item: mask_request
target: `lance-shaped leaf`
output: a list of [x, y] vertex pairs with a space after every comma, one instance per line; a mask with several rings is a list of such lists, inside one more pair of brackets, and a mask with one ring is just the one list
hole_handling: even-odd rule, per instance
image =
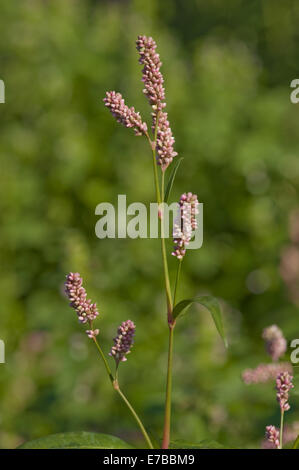
[[226, 348], [228, 345], [224, 330], [221, 309], [217, 299], [211, 296], [197, 296], [193, 298], [180, 301], [173, 309], [173, 315], [174, 319], [177, 319], [185, 313], [186, 313], [189, 308], [193, 303], [197, 303], [203, 306], [208, 309], [211, 314], [218, 332], [223, 340]]
[[203, 440], [199, 442], [195, 443], [190, 443], [189, 441], [179, 440], [175, 440], [170, 442], [170, 449], [223, 449], [224, 447], [223, 445], [215, 441], [209, 440]]
[[22, 449], [132, 449], [131, 446], [117, 437], [100, 433], [82, 432], [69, 432], [65, 433], [62, 433], [50, 435], [34, 440], [25, 443], [18, 448]]
[[298, 449], [299, 447], [299, 435], [298, 435], [294, 443], [292, 448], [294, 449]]
[[167, 185], [164, 196], [164, 202], [166, 203], [168, 201], [170, 194], [174, 181], [176, 174], [180, 164], [183, 159], [183, 157], [180, 157], [177, 161], [173, 169], [168, 182]]

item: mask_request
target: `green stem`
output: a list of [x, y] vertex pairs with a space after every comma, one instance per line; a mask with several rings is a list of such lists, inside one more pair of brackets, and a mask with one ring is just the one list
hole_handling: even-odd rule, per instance
[[163, 434], [162, 449], [168, 449], [169, 445], [170, 437], [171, 413], [171, 402], [172, 380], [172, 373], [173, 351], [173, 340], [175, 323], [174, 325], [169, 325], [169, 338], [168, 359], [167, 376], [166, 393], [165, 406], [164, 427]]
[[155, 145], [156, 147], [155, 140], [153, 143], [151, 140], [148, 133], [146, 133], [146, 136], [149, 142], [152, 152], [152, 160], [153, 164], [154, 178], [156, 194], [157, 203], [160, 204], [161, 202], [161, 198], [159, 186], [159, 181], [157, 169], [157, 165], [155, 153]]
[[164, 202], [165, 188], [165, 171], [162, 171], [161, 188], [162, 198], [161, 202]]
[[93, 340], [98, 350], [103, 361], [110, 380], [114, 389], [121, 397], [131, 412], [135, 419], [147, 443], [149, 447], [149, 448], [153, 449], [153, 446], [149, 437], [140, 419], [132, 406], [125, 396], [120, 390], [117, 378], [114, 378], [108, 363], [102, 350], [96, 338], [94, 336]]
[[[169, 277], [167, 258], [165, 243], [164, 232], [164, 227], [162, 219], [161, 222], [161, 237], [162, 255], [164, 274], [166, 295], [167, 301], [168, 320], [172, 319], [171, 318], [172, 312], [172, 304], [171, 291]], [[160, 206], [164, 199], [164, 183], [165, 175], [162, 171], [162, 200], [159, 187], [159, 182], [155, 152], [156, 143], [151, 141], [151, 140], [147, 132], [147, 137], [151, 147], [152, 153], [154, 173], [154, 177], [156, 192], [157, 202]], [[156, 131], [155, 133], [155, 139], [156, 137]]]
[[177, 289], [179, 281], [181, 269], [182, 259], [180, 259], [178, 264], [177, 269], [176, 277], [174, 290], [173, 301], [173, 306], [175, 306], [177, 291]]
[[140, 419], [132, 406], [126, 397], [120, 389], [117, 380], [116, 380], [113, 385], [115, 389], [127, 406], [131, 412], [137, 423], [146, 441], [148, 446], [150, 449], [154, 449], [154, 448], [150, 439]]
[[103, 352], [96, 338], [94, 336], [93, 340], [98, 350], [103, 361], [107, 372], [110, 380], [113, 385], [114, 379], [114, 378], [110, 368]]
[[[166, 298], [167, 302], [168, 320], [170, 323], [172, 320], [172, 304], [171, 291], [169, 278], [168, 269], [167, 259], [165, 243], [165, 238], [163, 238], [163, 233], [161, 233], [162, 256], [163, 261], [164, 273], [165, 282]], [[161, 225], [161, 227], [163, 223], [162, 221]]]
[[284, 417], [284, 410], [281, 410], [281, 414], [280, 429], [280, 442], [279, 449], [282, 449], [283, 443], [283, 433]]
[[[164, 226], [163, 213], [159, 213], [161, 224], [161, 239], [162, 255], [164, 274], [167, 308], [169, 331], [169, 341], [168, 356], [167, 375], [164, 422], [163, 439], [162, 448], [166, 450], [169, 446], [170, 436], [171, 408], [172, 371], [173, 349], [173, 333], [175, 325], [172, 314], [173, 307], [168, 267], [164, 233]], [[157, 170], [156, 155], [157, 128], [159, 115], [157, 116], [154, 134], [154, 142], [152, 142], [147, 133], [147, 136], [152, 150], [152, 154], [154, 169], [154, 178], [156, 191], [157, 201], [159, 205], [164, 202], [164, 195], [165, 173], [166, 172], [162, 171], [162, 179], [161, 186], [162, 200], [159, 188], [159, 183]]]
[[[168, 322], [172, 322], [172, 300], [170, 284], [168, 267], [166, 250], [165, 241], [164, 227], [163, 214], [161, 214], [161, 240], [162, 254], [164, 273], [165, 285], [167, 304], [168, 318]], [[165, 172], [162, 172], [162, 202], [164, 202], [164, 190]]]

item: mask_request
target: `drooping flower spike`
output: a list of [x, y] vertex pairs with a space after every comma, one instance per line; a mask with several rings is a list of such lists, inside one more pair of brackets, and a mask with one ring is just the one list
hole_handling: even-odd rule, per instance
[[147, 129], [147, 123], [143, 122], [139, 112], [136, 112], [134, 107], [128, 107], [125, 102], [121, 94], [114, 91], [106, 92], [106, 96], [103, 101], [104, 101], [105, 105], [111, 112], [117, 121], [123, 125], [128, 128], [133, 128], [136, 136], [146, 135]]
[[78, 316], [78, 320], [83, 324], [89, 322], [91, 323], [99, 314], [97, 308], [96, 303], [92, 303], [90, 299], [87, 299], [87, 294], [85, 289], [82, 284], [83, 280], [79, 273], [74, 273], [70, 272], [67, 276], [65, 284], [65, 292], [68, 297], [70, 301], [70, 306], [74, 308]]
[[180, 261], [185, 255], [186, 251], [186, 247], [189, 243], [192, 237], [192, 233], [197, 227], [197, 223], [196, 216], [199, 212], [199, 203], [197, 197], [197, 195], [190, 192], [182, 194], [179, 203], [179, 208], [178, 215], [174, 223], [173, 238], [175, 246], [172, 255], [177, 257]]
[[117, 331], [117, 335], [114, 339], [114, 347], [113, 345], [109, 354], [110, 356], [114, 357], [117, 367], [119, 363], [127, 360], [126, 355], [129, 354], [131, 349], [133, 345], [133, 341], [135, 333], [135, 324], [131, 320], [127, 320], [119, 326]]
[[282, 330], [276, 326], [278, 325], [273, 325], [264, 329], [262, 336], [266, 343], [266, 349], [268, 353], [271, 357], [273, 361], [277, 361], [286, 351], [287, 347], [287, 342], [283, 335]]

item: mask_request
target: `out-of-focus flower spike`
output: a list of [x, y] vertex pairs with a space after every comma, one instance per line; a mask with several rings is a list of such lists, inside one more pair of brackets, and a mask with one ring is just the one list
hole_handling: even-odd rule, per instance
[[247, 369], [243, 371], [242, 377], [243, 381], [247, 384], [265, 383], [271, 380], [275, 380], [280, 373], [287, 371], [292, 374], [293, 369], [291, 363], [283, 362], [285, 363], [277, 363], [261, 364], [253, 369]]
[[281, 329], [277, 325], [273, 325], [264, 329], [262, 336], [266, 343], [266, 349], [268, 353], [271, 357], [273, 361], [277, 361], [286, 351], [287, 347], [287, 342], [283, 335]]

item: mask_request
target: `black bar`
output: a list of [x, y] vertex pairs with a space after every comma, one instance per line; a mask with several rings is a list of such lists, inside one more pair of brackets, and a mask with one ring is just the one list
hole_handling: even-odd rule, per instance
[[241, 465], [258, 462], [261, 464], [263, 461], [267, 465], [275, 463], [285, 466], [285, 459], [295, 458], [298, 465], [298, 455], [291, 450], [253, 450], [231, 449], [191, 449], [155, 450], [127, 449], [123, 450], [103, 449], [57, 449], [41, 450], [18, 449], [14, 450], [0, 450], [0, 460], [2, 463], [7, 459], [11, 464], [16, 463], [41, 466], [45, 463], [48, 465], [58, 464], [60, 466], [65, 463], [69, 466], [74, 464], [86, 467], [95, 469], [99, 467], [103, 468], [111, 466], [120, 466], [126, 468], [140, 468], [142, 465], [151, 468], [161, 464], [163, 467], [177, 465], [188, 467], [196, 467], [200, 465], [209, 466], [214, 464]]

